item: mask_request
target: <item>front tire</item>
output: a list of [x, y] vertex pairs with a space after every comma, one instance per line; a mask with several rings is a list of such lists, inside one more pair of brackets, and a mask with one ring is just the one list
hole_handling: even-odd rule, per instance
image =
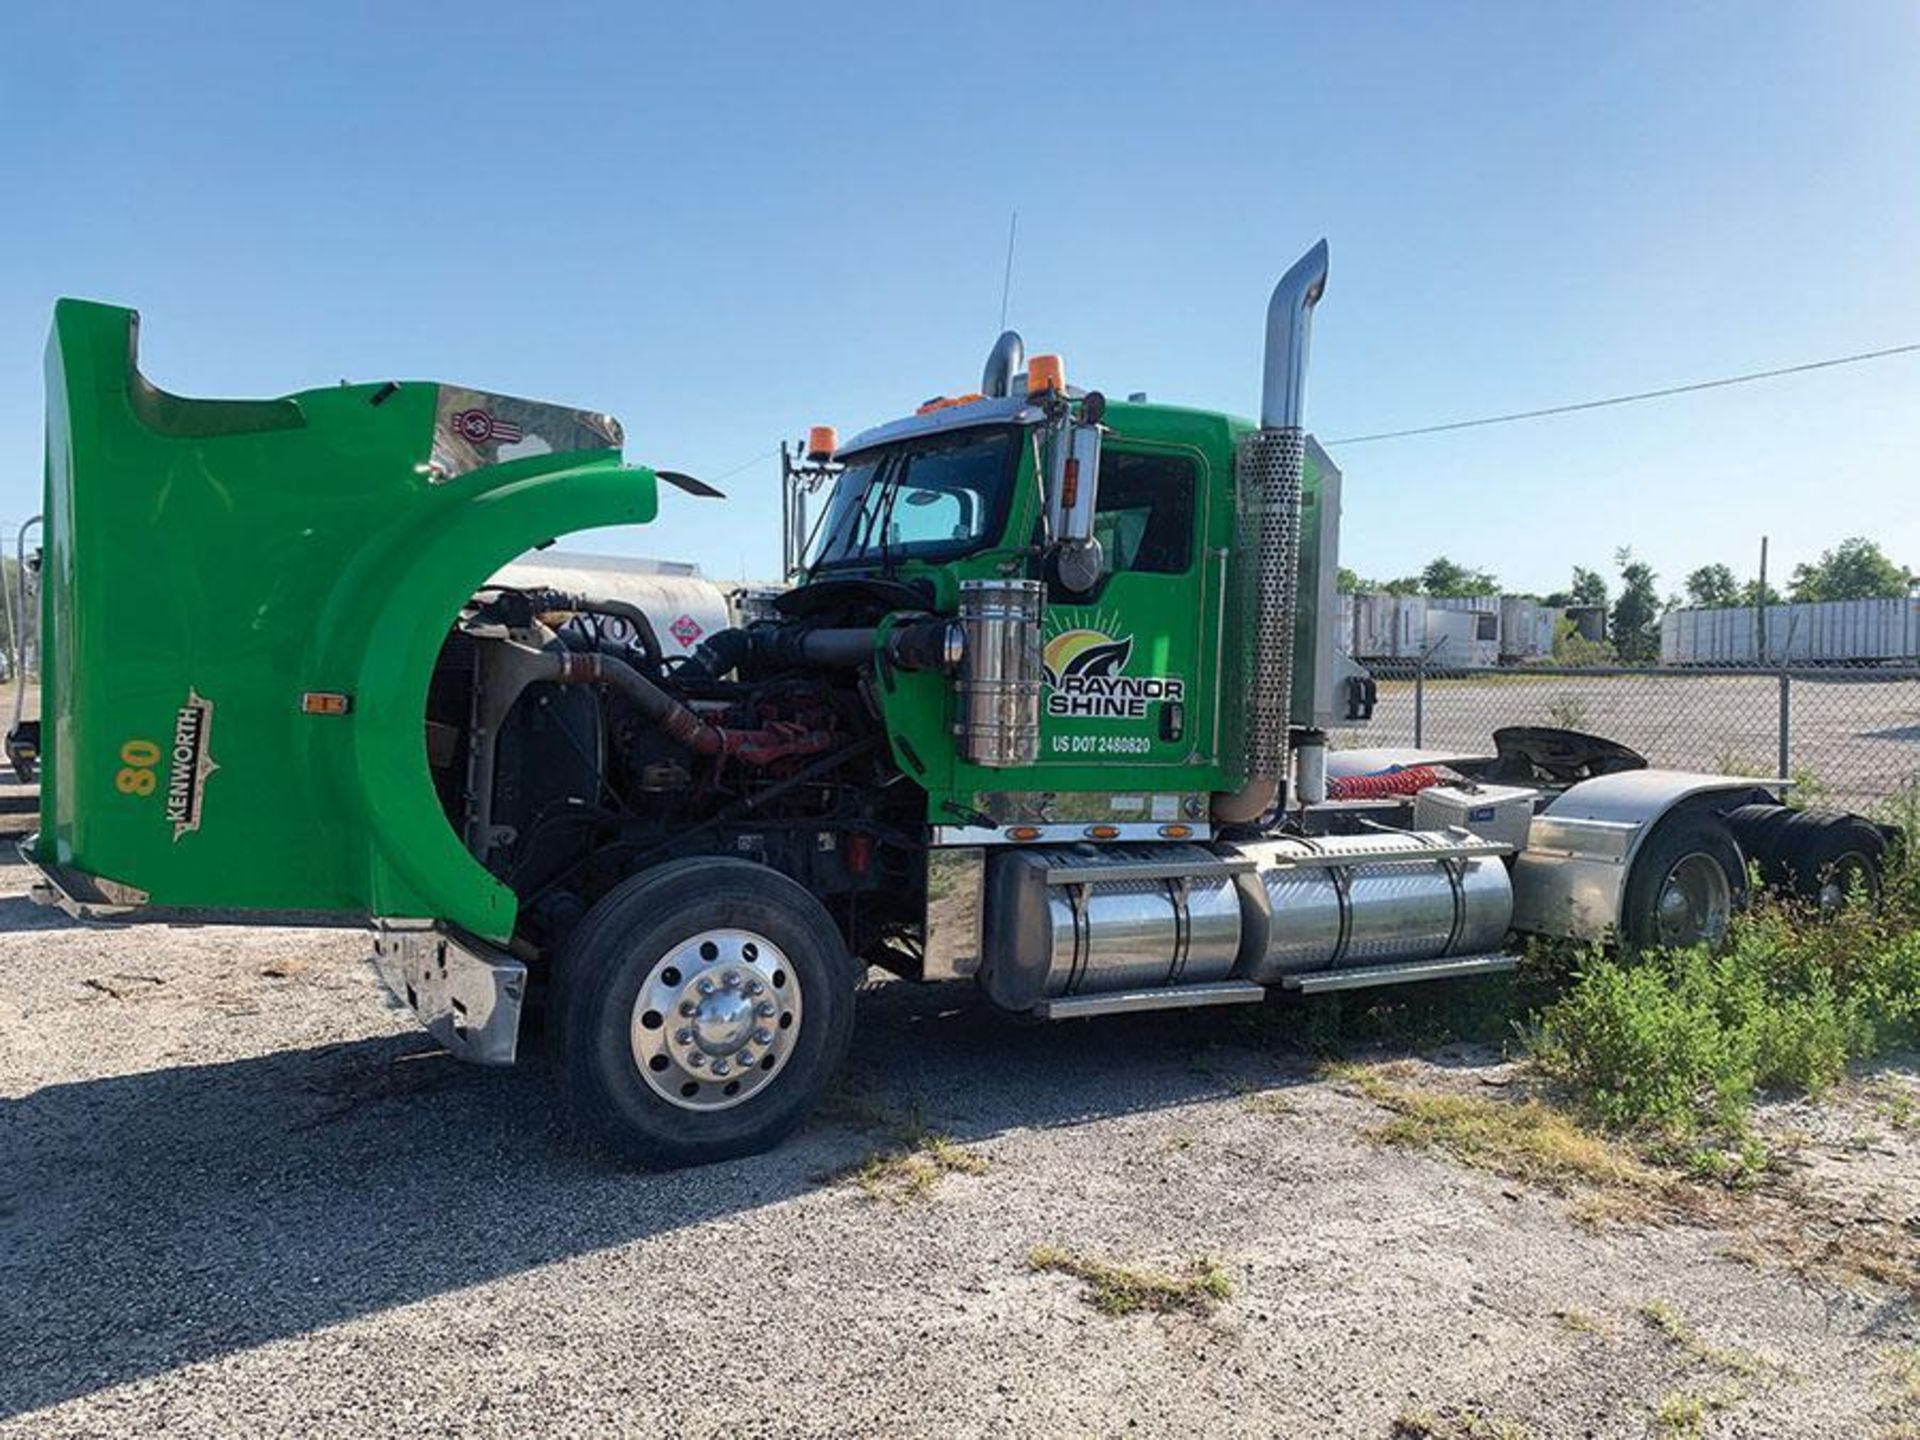
[[854, 971], [834, 922], [817, 900], [788, 878], [765, 867], [738, 860], [695, 858], [644, 871], [615, 887], [586, 916], [569, 942], [557, 979], [560, 1061], [570, 1112], [580, 1127], [626, 1159], [661, 1168], [706, 1163], [769, 1150], [804, 1120], [845, 1057], [854, 1018]]

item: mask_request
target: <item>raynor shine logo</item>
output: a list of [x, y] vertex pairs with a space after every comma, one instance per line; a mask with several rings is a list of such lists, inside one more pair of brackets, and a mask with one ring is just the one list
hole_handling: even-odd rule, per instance
[[190, 689], [187, 702], [178, 710], [171, 749], [165, 808], [166, 820], [173, 825], [173, 839], [177, 842], [186, 834], [200, 829], [203, 796], [206, 780], [218, 767], [210, 756], [210, 735], [214, 704]]
[[1104, 719], [1145, 719], [1149, 702], [1184, 700], [1184, 680], [1173, 676], [1127, 674], [1136, 644], [1133, 634], [1116, 635], [1112, 624], [1097, 618], [1092, 625], [1061, 630], [1048, 639], [1042, 656], [1049, 686], [1046, 708], [1050, 717]]

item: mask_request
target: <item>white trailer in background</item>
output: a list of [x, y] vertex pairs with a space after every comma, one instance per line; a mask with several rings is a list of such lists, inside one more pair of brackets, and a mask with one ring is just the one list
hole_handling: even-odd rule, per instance
[[1489, 669], [1498, 666], [1500, 658], [1499, 614], [1497, 597], [1486, 597], [1494, 608], [1466, 608], [1444, 603], [1439, 599], [1429, 599], [1425, 613], [1425, 646], [1429, 667], [1444, 671]]
[[1800, 603], [1765, 607], [1764, 616], [1754, 607], [1674, 610], [1663, 617], [1661, 629], [1661, 663], [1674, 665], [1865, 664], [1920, 660], [1920, 598]]
[[1520, 663], [1550, 659], [1553, 655], [1555, 638], [1562, 611], [1543, 605], [1529, 597], [1507, 595], [1500, 597], [1500, 659], [1503, 664]]
[[1348, 640], [1350, 656], [1358, 660], [1416, 660], [1424, 649], [1426, 628], [1426, 599], [1418, 596], [1401, 596], [1384, 593], [1361, 593], [1343, 598], [1344, 633]]
[[1339, 632], [1345, 653], [1359, 661], [1414, 661], [1427, 652], [1435, 666], [1446, 669], [1477, 669], [1551, 659], [1562, 611], [1527, 596], [1502, 595], [1465, 597], [1400, 596], [1384, 593], [1341, 594]]

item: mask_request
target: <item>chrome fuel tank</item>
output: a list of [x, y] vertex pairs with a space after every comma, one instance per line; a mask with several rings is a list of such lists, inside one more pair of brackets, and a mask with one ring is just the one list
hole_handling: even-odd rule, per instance
[[1286, 976], [1333, 967], [1371, 965], [1489, 952], [1498, 948], [1512, 921], [1512, 891], [1508, 872], [1498, 855], [1509, 848], [1443, 832], [1385, 832], [1333, 837], [1290, 837], [1230, 847], [1251, 865], [1238, 879], [1244, 910], [1238, 977], [1272, 985]]
[[980, 979], [992, 1001], [1006, 1010], [1025, 1011], [1050, 998], [1216, 981], [1229, 976], [1241, 947], [1242, 904], [1234, 880], [1248, 862], [1218, 857], [1200, 846], [1167, 845], [1131, 850], [1088, 846], [1010, 850], [990, 857]]

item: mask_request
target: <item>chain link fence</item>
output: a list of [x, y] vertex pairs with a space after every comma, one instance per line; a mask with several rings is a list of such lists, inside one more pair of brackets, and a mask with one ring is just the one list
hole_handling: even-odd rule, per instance
[[1402, 671], [1376, 670], [1379, 703], [1369, 725], [1335, 732], [1335, 746], [1412, 745], [1488, 753], [1492, 731], [1506, 726], [1541, 725], [1589, 732], [1631, 747], [1657, 766], [1715, 773], [1794, 778], [1811, 802], [1870, 813], [1920, 788], [1920, 667], [1838, 666], [1780, 670], [1693, 668], [1566, 668], [1527, 665], [1510, 669], [1459, 672], [1415, 664]]

